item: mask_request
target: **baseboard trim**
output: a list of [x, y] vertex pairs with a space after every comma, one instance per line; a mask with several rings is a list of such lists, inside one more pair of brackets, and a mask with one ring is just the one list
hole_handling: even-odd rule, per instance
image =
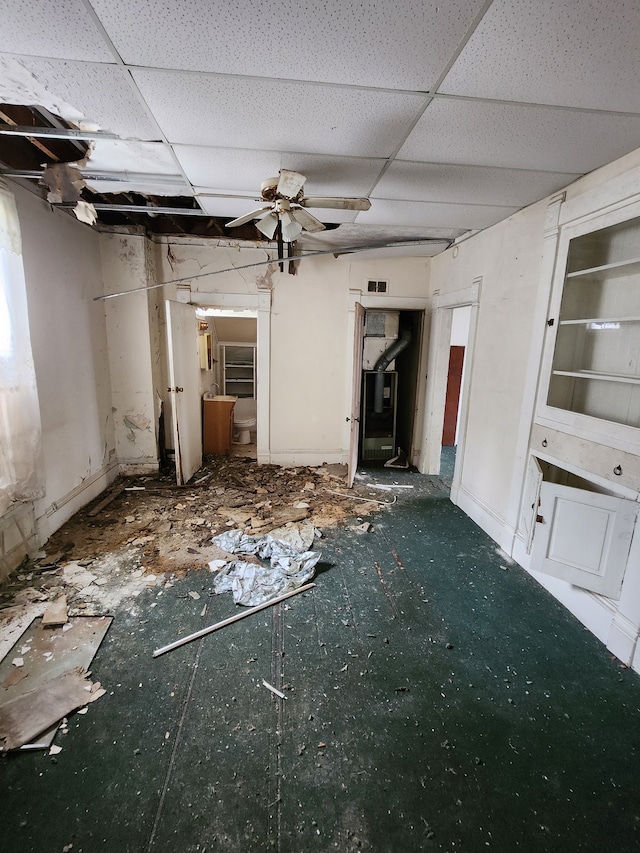
[[59, 528], [80, 509], [104, 491], [115, 479], [119, 472], [119, 466], [115, 462], [96, 471], [71, 490], [57, 500], [53, 501], [36, 516], [36, 530], [38, 545], [40, 548], [49, 538]]
[[484, 504], [462, 486], [458, 486], [455, 493], [455, 501], [452, 494], [452, 501], [464, 512], [486, 533], [495, 541], [506, 554], [510, 556], [513, 539], [511, 528], [507, 525], [505, 520]]

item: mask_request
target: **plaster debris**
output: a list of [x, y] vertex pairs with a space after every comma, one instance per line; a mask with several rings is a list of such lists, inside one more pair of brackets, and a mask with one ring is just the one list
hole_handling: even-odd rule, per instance
[[42, 624], [46, 626], [61, 626], [68, 622], [67, 601], [66, 595], [62, 595], [48, 606], [42, 617]]
[[44, 169], [41, 182], [49, 188], [47, 199], [50, 203], [73, 203], [78, 201], [81, 191], [86, 185], [79, 169], [68, 163], [54, 163], [49, 165]]
[[97, 212], [93, 204], [80, 200], [73, 209], [75, 215], [78, 220], [92, 226], [97, 220]]

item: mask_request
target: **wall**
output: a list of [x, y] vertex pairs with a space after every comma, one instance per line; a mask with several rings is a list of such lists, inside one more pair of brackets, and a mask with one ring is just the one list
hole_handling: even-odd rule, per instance
[[102, 491], [117, 474], [111, 400], [111, 392], [104, 305], [92, 299], [102, 294], [102, 278], [98, 233], [62, 211], [52, 210], [49, 205], [19, 187], [11, 187], [15, 194], [22, 233], [24, 264], [33, 355], [36, 373], [42, 425], [45, 480], [45, 496], [34, 504], [38, 538], [42, 543], [78, 509]]
[[[519, 515], [524, 486], [555, 258], [556, 228], [563, 195], [558, 194], [528, 208], [433, 259], [431, 275], [433, 287], [445, 293], [463, 289], [479, 276], [482, 280], [463, 457], [459, 472], [458, 504], [508, 553], [528, 570], [531, 563], [524, 546], [524, 533], [519, 528]], [[640, 534], [636, 529], [619, 602], [583, 590], [564, 581], [534, 573], [535, 577], [617, 655], [640, 672], [640, 597]], [[573, 183], [566, 190], [566, 202], [583, 215], [608, 208], [640, 194], [640, 150]]]
[[[514, 523], [513, 510], [510, 502], [511, 484], [528, 369], [532, 331], [531, 323], [537, 302], [543, 247], [543, 232], [546, 203], [541, 202], [520, 212], [452, 249], [433, 258], [431, 274], [432, 287], [443, 293], [466, 289], [478, 276], [482, 279], [473, 362], [468, 397], [468, 422], [460, 480], [460, 505], [480, 523], [479, 510], [492, 518], [491, 533]], [[487, 518], [481, 524], [487, 528]]]
[[[256, 308], [259, 294], [269, 291], [272, 306], [267, 319], [268, 342], [261, 334], [261, 321], [258, 317], [258, 337], [259, 429], [265, 429], [269, 445], [258, 454], [261, 461], [289, 465], [348, 461], [349, 431], [346, 419], [350, 412], [354, 329], [350, 317], [353, 299], [365, 298], [368, 278], [386, 278], [389, 282], [389, 295], [373, 297], [373, 305], [380, 307], [416, 308], [418, 303], [428, 305], [428, 258], [363, 261], [323, 256], [302, 261], [295, 276], [280, 273], [275, 265], [218, 272], [265, 260], [265, 250], [249, 244], [238, 246], [194, 239], [164, 239], [156, 247], [159, 281], [191, 276], [189, 299], [195, 304], [228, 308]], [[260, 393], [266, 390], [268, 395], [266, 416], [260, 408]], [[269, 350], [266, 366], [260, 360], [266, 346]]]
[[[121, 471], [125, 473], [151, 473], [158, 470], [157, 429], [158, 410], [156, 388], [161, 374], [159, 348], [160, 308], [156, 302], [155, 290], [122, 296], [103, 301], [109, 341], [109, 362], [112, 384], [112, 402], [117, 456]], [[145, 286], [153, 270], [147, 259], [147, 241], [145, 236], [103, 233], [100, 237], [101, 259], [105, 284], [105, 293], [121, 292]]]

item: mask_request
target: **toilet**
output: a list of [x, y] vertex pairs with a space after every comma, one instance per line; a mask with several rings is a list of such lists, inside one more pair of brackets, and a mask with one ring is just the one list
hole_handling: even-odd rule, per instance
[[234, 433], [234, 444], [244, 445], [251, 443], [251, 437], [250, 433], [256, 429], [256, 399], [239, 397], [235, 403], [233, 419]]

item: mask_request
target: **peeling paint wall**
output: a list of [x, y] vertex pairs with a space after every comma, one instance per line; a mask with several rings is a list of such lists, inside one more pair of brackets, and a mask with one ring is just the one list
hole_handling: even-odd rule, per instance
[[24, 261], [32, 345], [41, 413], [46, 495], [34, 505], [39, 540], [43, 541], [80, 507], [100, 492], [115, 475], [115, 448], [104, 305], [92, 299], [102, 294], [102, 276], [98, 234], [61, 211], [52, 211], [49, 205], [18, 187], [11, 187], [16, 199], [22, 232]]
[[[152, 358], [152, 351], [157, 345], [158, 325], [155, 321], [156, 312], [150, 306], [147, 291], [104, 301], [103, 305], [106, 315], [112, 391], [112, 406], [117, 458], [121, 471], [128, 473], [140, 473], [158, 470], [158, 460], [156, 432], [156, 382], [160, 374], [159, 363]], [[133, 289], [146, 286], [148, 272], [146, 238], [136, 235], [100, 234], [100, 245], [106, 293]]]

